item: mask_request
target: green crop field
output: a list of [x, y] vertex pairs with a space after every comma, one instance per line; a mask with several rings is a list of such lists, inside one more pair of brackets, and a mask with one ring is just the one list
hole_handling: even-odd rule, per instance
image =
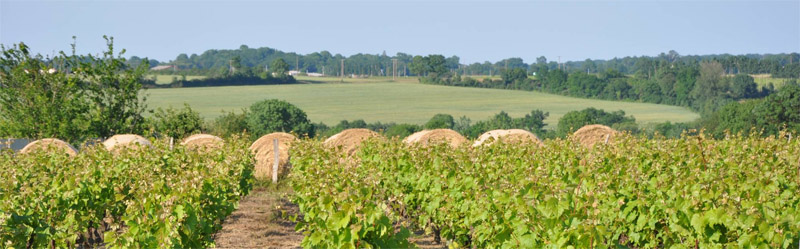
[[339, 78], [301, 78], [301, 84], [282, 85], [246, 86], [191, 88], [152, 89], [146, 90], [149, 108], [168, 107], [181, 107], [185, 102], [207, 119], [215, 118], [220, 115], [222, 110], [238, 112], [257, 101], [274, 98], [288, 101], [302, 108], [308, 115], [312, 122], [323, 122], [327, 124], [335, 124], [342, 120], [363, 119], [368, 122], [390, 122], [422, 124], [438, 113], [446, 113], [458, 117], [465, 115], [474, 121], [484, 120], [501, 111], [506, 111], [513, 117], [519, 117], [535, 109], [540, 109], [551, 114], [545, 122], [552, 127], [565, 112], [592, 107], [608, 110], [624, 110], [626, 114], [633, 115], [639, 123], [661, 122], [665, 121], [682, 122], [694, 120], [700, 116], [686, 108], [654, 104], [583, 99], [535, 92], [428, 85], [417, 83], [415, 78], [401, 78], [396, 82], [391, 82], [391, 78], [345, 79], [343, 84]]

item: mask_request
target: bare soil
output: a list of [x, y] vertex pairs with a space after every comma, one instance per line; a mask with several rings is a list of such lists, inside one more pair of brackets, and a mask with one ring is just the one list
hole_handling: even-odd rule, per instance
[[[253, 189], [250, 194], [241, 200], [237, 209], [225, 219], [221, 230], [215, 234], [214, 239], [217, 248], [301, 248], [300, 244], [304, 237], [303, 233], [295, 232], [296, 223], [291, 221], [290, 217], [297, 215], [299, 211], [297, 205], [289, 201], [287, 197], [291, 191], [284, 186], [280, 187], [258, 186]], [[418, 230], [409, 240], [420, 248], [427, 249], [447, 248], [445, 243], [435, 243], [432, 235], [426, 235]]]
[[291, 221], [289, 217], [296, 215], [299, 208], [285, 197], [286, 192], [265, 187], [258, 187], [240, 201], [239, 206], [223, 223], [223, 227], [214, 237], [217, 248], [299, 248], [303, 237], [302, 233], [295, 232], [294, 228], [296, 223]]

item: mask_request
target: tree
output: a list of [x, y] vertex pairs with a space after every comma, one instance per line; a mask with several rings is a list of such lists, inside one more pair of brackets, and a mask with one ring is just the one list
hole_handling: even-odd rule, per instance
[[238, 114], [234, 112], [227, 112], [223, 111], [223, 114], [215, 119], [211, 124], [210, 129], [212, 133], [224, 137], [228, 137], [239, 134], [243, 133], [247, 128], [247, 121], [248, 113], [247, 109], [242, 109], [242, 112]]
[[247, 126], [253, 137], [257, 138], [266, 134], [274, 132], [293, 132], [297, 134], [310, 137], [314, 137], [314, 130], [313, 126], [308, 120], [305, 112], [297, 107], [285, 101], [274, 99], [270, 99], [251, 104], [246, 120]]
[[754, 108], [754, 112], [759, 114], [758, 124], [764, 129], [767, 134], [776, 134], [785, 127], [790, 130], [796, 133], [800, 132], [800, 86], [797, 84], [786, 84], [776, 92], [766, 97], [762, 103]]
[[419, 76], [425, 76], [430, 71], [427, 58], [422, 56], [417, 55], [413, 57], [412, 61], [409, 66], [409, 69], [411, 73]]
[[[715, 60], [711, 62], [704, 62], [700, 64], [700, 75], [691, 93], [691, 97], [698, 103], [694, 105], [696, 109], [707, 109], [705, 108], [697, 108], [708, 106], [705, 102], [714, 99], [718, 99], [725, 96], [729, 89], [727, 79], [722, 76], [724, 71], [721, 64]], [[712, 112], [717, 110], [712, 108]]]
[[737, 99], [756, 97], [758, 94], [758, 87], [753, 78], [746, 74], [737, 74], [732, 80], [730, 90], [732, 98]]
[[125, 52], [115, 53], [112, 38], [104, 36], [108, 50], [101, 57], [74, 55], [75, 44], [73, 44], [73, 56], [68, 56], [62, 52], [54, 58], [46, 60], [38, 56], [31, 56], [26, 45], [22, 43], [9, 49], [2, 47], [3, 53], [0, 69], [0, 124], [2, 135], [29, 138], [56, 137], [72, 142], [80, 142], [87, 138], [96, 137], [102, 138], [121, 133], [142, 133], [145, 128], [143, 113], [146, 108], [146, 98], [140, 96], [144, 72], [148, 69], [147, 63], [139, 63], [137, 67], [131, 67], [122, 56]]
[[452, 129], [454, 126], [454, 119], [452, 115], [446, 114], [436, 114], [425, 124], [425, 128], [428, 129]]
[[[40, 56], [31, 56], [27, 45], [20, 43], [9, 48], [2, 47], [2, 57], [0, 57], [0, 136], [36, 139], [54, 137], [72, 142], [81, 141], [88, 138], [89, 120], [88, 112], [90, 105], [89, 99], [85, 98], [86, 93], [81, 87], [83, 83], [78, 77], [69, 77], [63, 70], [51, 73], [51, 69]], [[68, 57], [60, 56], [53, 59], [60, 63], [70, 61]]]
[[289, 70], [289, 64], [285, 62], [282, 58], [274, 59], [270, 66], [270, 70], [276, 75], [276, 77], [282, 78], [286, 76], [286, 75]]
[[423, 129], [419, 125], [409, 124], [398, 124], [396, 125], [391, 126], [384, 131], [384, 136], [389, 137], [396, 137], [403, 138], [421, 130]]
[[557, 132], [561, 135], [566, 135], [586, 125], [595, 124], [600, 124], [608, 126], [612, 126], [616, 124], [627, 123], [635, 123], [635, 119], [632, 117], [626, 117], [625, 112], [621, 110], [613, 112], [607, 112], [601, 109], [588, 108], [580, 111], [571, 111], [567, 113], [559, 119]]
[[508, 70], [503, 70], [501, 76], [502, 80], [507, 84], [508, 84], [520, 81], [527, 79], [527, 73], [524, 69], [520, 68], [516, 68]]
[[156, 132], [165, 136], [179, 139], [202, 131], [203, 120], [198, 112], [192, 110], [188, 104], [184, 103], [184, 108], [180, 109], [176, 109], [171, 107], [166, 109], [159, 108], [155, 111], [154, 116], [151, 122], [155, 131]]

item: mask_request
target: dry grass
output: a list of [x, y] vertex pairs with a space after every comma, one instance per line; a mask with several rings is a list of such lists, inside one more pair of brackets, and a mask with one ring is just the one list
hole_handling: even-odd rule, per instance
[[593, 124], [595, 125], [587, 125], [582, 127], [576, 131], [572, 134], [571, 138], [585, 146], [590, 147], [594, 146], [594, 145], [599, 142], [606, 143], [604, 142], [612, 143], [616, 137], [621, 133], [607, 126], [603, 125]]
[[361, 128], [356, 129], [346, 129], [339, 133], [332, 136], [324, 141], [324, 144], [329, 147], [334, 148], [341, 147], [342, 151], [346, 152], [347, 154], [352, 156], [357, 152], [360, 147], [361, 143], [366, 140], [372, 138], [384, 138], [376, 132], [370, 130]]
[[195, 134], [184, 139], [180, 144], [190, 149], [200, 149], [204, 150], [215, 149], [221, 148], [224, 144], [224, 140], [216, 136], [207, 134]]
[[278, 139], [278, 156], [279, 162], [278, 173], [279, 177], [285, 175], [290, 167], [289, 162], [289, 150], [291, 146], [297, 139], [294, 135], [282, 132], [275, 132], [262, 136], [252, 144], [249, 148], [255, 157], [256, 163], [255, 162], [254, 176], [259, 179], [271, 179], [275, 156], [274, 151], [274, 139]]
[[34, 141], [30, 143], [20, 150], [21, 154], [29, 153], [37, 151], [50, 150], [60, 151], [69, 155], [70, 156], [76, 156], [78, 152], [75, 148], [68, 143], [59, 139], [53, 138], [43, 139]]
[[296, 223], [288, 218], [299, 213], [298, 207], [286, 198], [288, 190], [275, 190], [262, 187], [255, 189], [240, 201], [237, 209], [225, 219], [221, 230], [214, 235], [215, 244], [219, 248], [299, 248], [303, 238], [303, 234], [294, 230]]
[[423, 146], [426, 146], [430, 144], [442, 143], [446, 143], [453, 147], [457, 147], [469, 141], [463, 136], [457, 132], [453, 130], [449, 129], [435, 129], [433, 130], [424, 130], [413, 134], [403, 140], [403, 142], [410, 145], [413, 144], [419, 144]]
[[497, 141], [501, 140], [505, 143], [524, 144], [535, 144], [539, 146], [543, 145], [542, 141], [534, 134], [525, 130], [519, 129], [510, 129], [508, 130], [494, 130], [486, 132], [477, 138], [473, 145], [475, 147], [483, 145], [489, 145]]
[[119, 135], [115, 135], [103, 142], [103, 146], [108, 150], [112, 152], [117, 152], [127, 147], [136, 146], [146, 146], [151, 147], [152, 145], [147, 139], [141, 136], [133, 134], [121, 134]]

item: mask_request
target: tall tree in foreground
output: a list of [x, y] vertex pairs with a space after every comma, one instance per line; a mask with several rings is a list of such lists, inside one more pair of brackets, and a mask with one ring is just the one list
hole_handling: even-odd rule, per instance
[[55, 137], [74, 142], [78, 142], [93, 137], [106, 137], [121, 133], [141, 133], [145, 128], [144, 119], [142, 115], [146, 107], [144, 98], [140, 96], [144, 71], [148, 68], [148, 63], [141, 63], [136, 67], [130, 67], [123, 56], [125, 49], [116, 55], [113, 46], [113, 38], [105, 37], [108, 49], [100, 58], [91, 55], [81, 56], [74, 54], [75, 44], [73, 44], [73, 55], [69, 56], [62, 52], [53, 58], [44, 58], [39, 55], [34, 56], [30, 54], [29, 49], [23, 42], [10, 48], [2, 47], [2, 57], [0, 57], [0, 136], [37, 139], [47, 137]]

